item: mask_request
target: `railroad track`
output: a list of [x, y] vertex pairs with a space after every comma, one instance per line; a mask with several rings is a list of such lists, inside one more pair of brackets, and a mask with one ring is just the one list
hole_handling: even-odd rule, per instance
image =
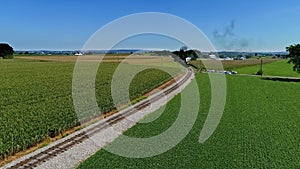
[[143, 109], [148, 106], [152, 103], [159, 100], [166, 95], [176, 90], [192, 76], [192, 72], [189, 68], [188, 70], [184, 78], [183, 78], [177, 83], [168, 88], [163, 92], [149, 99], [147, 99], [138, 103], [132, 107], [126, 110], [120, 114], [115, 115], [100, 123], [82, 132], [67, 139], [62, 142], [55, 145], [37, 154], [19, 162], [7, 168], [8, 169], [17, 169], [34, 168], [45, 162], [70, 149], [76, 145], [81, 143], [86, 140], [90, 137], [103, 130], [110, 127], [115, 124], [138, 111]]

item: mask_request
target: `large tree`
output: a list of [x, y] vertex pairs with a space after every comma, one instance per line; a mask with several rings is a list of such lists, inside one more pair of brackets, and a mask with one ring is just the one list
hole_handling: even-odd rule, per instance
[[179, 51], [174, 51], [173, 54], [177, 55], [179, 57], [183, 60], [185, 61], [187, 57], [191, 57], [192, 60], [196, 60], [199, 56], [200, 58], [201, 52], [198, 50], [188, 50], [188, 47], [186, 46], [182, 46], [184, 47], [181, 47]]
[[293, 63], [294, 65], [293, 67], [294, 71], [300, 72], [300, 44], [294, 44], [296, 45], [291, 45], [287, 47], [286, 46], [286, 51], [290, 52], [289, 53], [288, 57], [290, 58], [289, 63]]
[[4, 43], [0, 43], [0, 57], [2, 57], [4, 59], [13, 59], [14, 49], [8, 44]]
[[12, 59], [13, 57], [14, 50], [13, 49], [11, 46], [5, 43], [0, 43], [0, 57], [4, 58], [5, 59]]

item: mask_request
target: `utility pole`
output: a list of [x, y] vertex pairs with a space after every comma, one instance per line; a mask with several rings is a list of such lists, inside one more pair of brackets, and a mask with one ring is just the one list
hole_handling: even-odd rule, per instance
[[261, 56], [261, 58], [260, 71], [259, 71], [262, 78], [263, 70], [263, 61]]

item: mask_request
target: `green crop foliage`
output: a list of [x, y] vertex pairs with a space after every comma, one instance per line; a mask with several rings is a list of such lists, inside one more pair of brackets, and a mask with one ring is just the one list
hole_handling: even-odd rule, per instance
[[[214, 60], [209, 60], [205, 59], [207, 60], [199, 60], [191, 61], [191, 63], [195, 68], [202, 69], [212, 69], [221, 62], [224, 70], [235, 70], [242, 67], [253, 66], [260, 65], [261, 61], [258, 59], [239, 60], [220, 60], [222, 61]], [[278, 61], [278, 59], [264, 58], [264, 63], [270, 63]], [[206, 66], [204, 64], [205, 61]], [[207, 65], [209, 67], [206, 67]]]
[[[73, 107], [72, 92], [72, 79], [74, 63], [32, 61], [28, 60], [15, 59], [8, 61], [4, 60], [0, 62], [0, 130], [0, 159], [26, 149], [40, 142], [48, 137], [53, 137], [66, 130], [75, 126], [80, 125]], [[118, 65], [118, 63], [102, 63], [98, 71], [96, 81], [96, 97], [99, 108], [102, 112], [106, 112], [115, 108], [111, 96], [111, 81], [113, 73]], [[168, 74], [156, 69], [148, 69], [136, 75], [130, 85], [130, 98], [134, 99], [141, 96], [144, 93], [154, 88], [163, 82], [167, 81], [171, 78]], [[85, 118], [90, 118], [101, 113], [96, 114], [88, 114]], [[178, 70], [174, 69], [174, 73]]]
[[[300, 91], [300, 83], [290, 82], [283, 82], [263, 80], [257, 77], [239, 76], [226, 76], [227, 80], [227, 90], [228, 94], [224, 113], [220, 123], [217, 129], [211, 137], [203, 144], [198, 143], [200, 132], [206, 119], [210, 104], [210, 83], [207, 74], [198, 74], [196, 78], [199, 86], [201, 101], [200, 109], [197, 120], [193, 128], [184, 140], [181, 141], [177, 146], [165, 153], [149, 158], [134, 159], [122, 157], [112, 154], [104, 150], [101, 150], [81, 164], [78, 168], [82, 169], [99, 168], [196, 168], [194, 169], [204, 168], [300, 168], [300, 151], [299, 147], [300, 139], [300, 126], [299, 95], [296, 91]], [[165, 111], [156, 121], [146, 124], [138, 124], [124, 133], [129, 136], [140, 137], [147, 137], [156, 135], [164, 131], [172, 125], [176, 118], [179, 110], [180, 100], [180, 95], [178, 95], [167, 104]], [[157, 111], [149, 116], [155, 116]]]
[[[289, 61], [287, 60], [280, 60], [280, 61], [269, 63], [267, 63], [263, 64], [263, 75], [270, 76], [277, 76], [294, 77], [300, 77], [300, 73], [293, 71], [293, 64], [286, 63]], [[257, 66], [249, 66], [235, 69], [241, 74], [255, 74], [260, 69], [260, 65], [255, 65]]]

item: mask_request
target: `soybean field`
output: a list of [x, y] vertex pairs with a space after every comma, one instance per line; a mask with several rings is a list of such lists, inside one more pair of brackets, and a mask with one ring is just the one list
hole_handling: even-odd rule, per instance
[[[78, 168], [82, 169], [95, 168], [198, 168], [290, 168], [300, 168], [300, 126], [299, 97], [300, 83], [292, 82], [283, 82], [264, 80], [258, 77], [238, 76], [226, 75], [227, 83], [227, 99], [224, 112], [220, 123], [213, 135], [203, 144], [199, 143], [199, 135], [205, 121], [210, 105], [211, 92], [210, 91], [210, 82], [207, 74], [197, 74], [196, 78], [198, 82], [201, 101], [199, 114], [197, 120], [189, 134], [174, 148], [166, 152], [156, 156], [147, 158], [128, 158], [115, 155], [104, 150], [101, 150], [81, 164]], [[181, 98], [178, 94], [175, 98], [168, 103], [164, 112], [159, 118], [151, 123], [143, 124], [138, 124], [124, 134], [133, 137], [145, 138], [156, 135], [168, 129], [174, 122], [180, 109], [179, 107]], [[159, 110], [148, 116], [156, 116]]]

